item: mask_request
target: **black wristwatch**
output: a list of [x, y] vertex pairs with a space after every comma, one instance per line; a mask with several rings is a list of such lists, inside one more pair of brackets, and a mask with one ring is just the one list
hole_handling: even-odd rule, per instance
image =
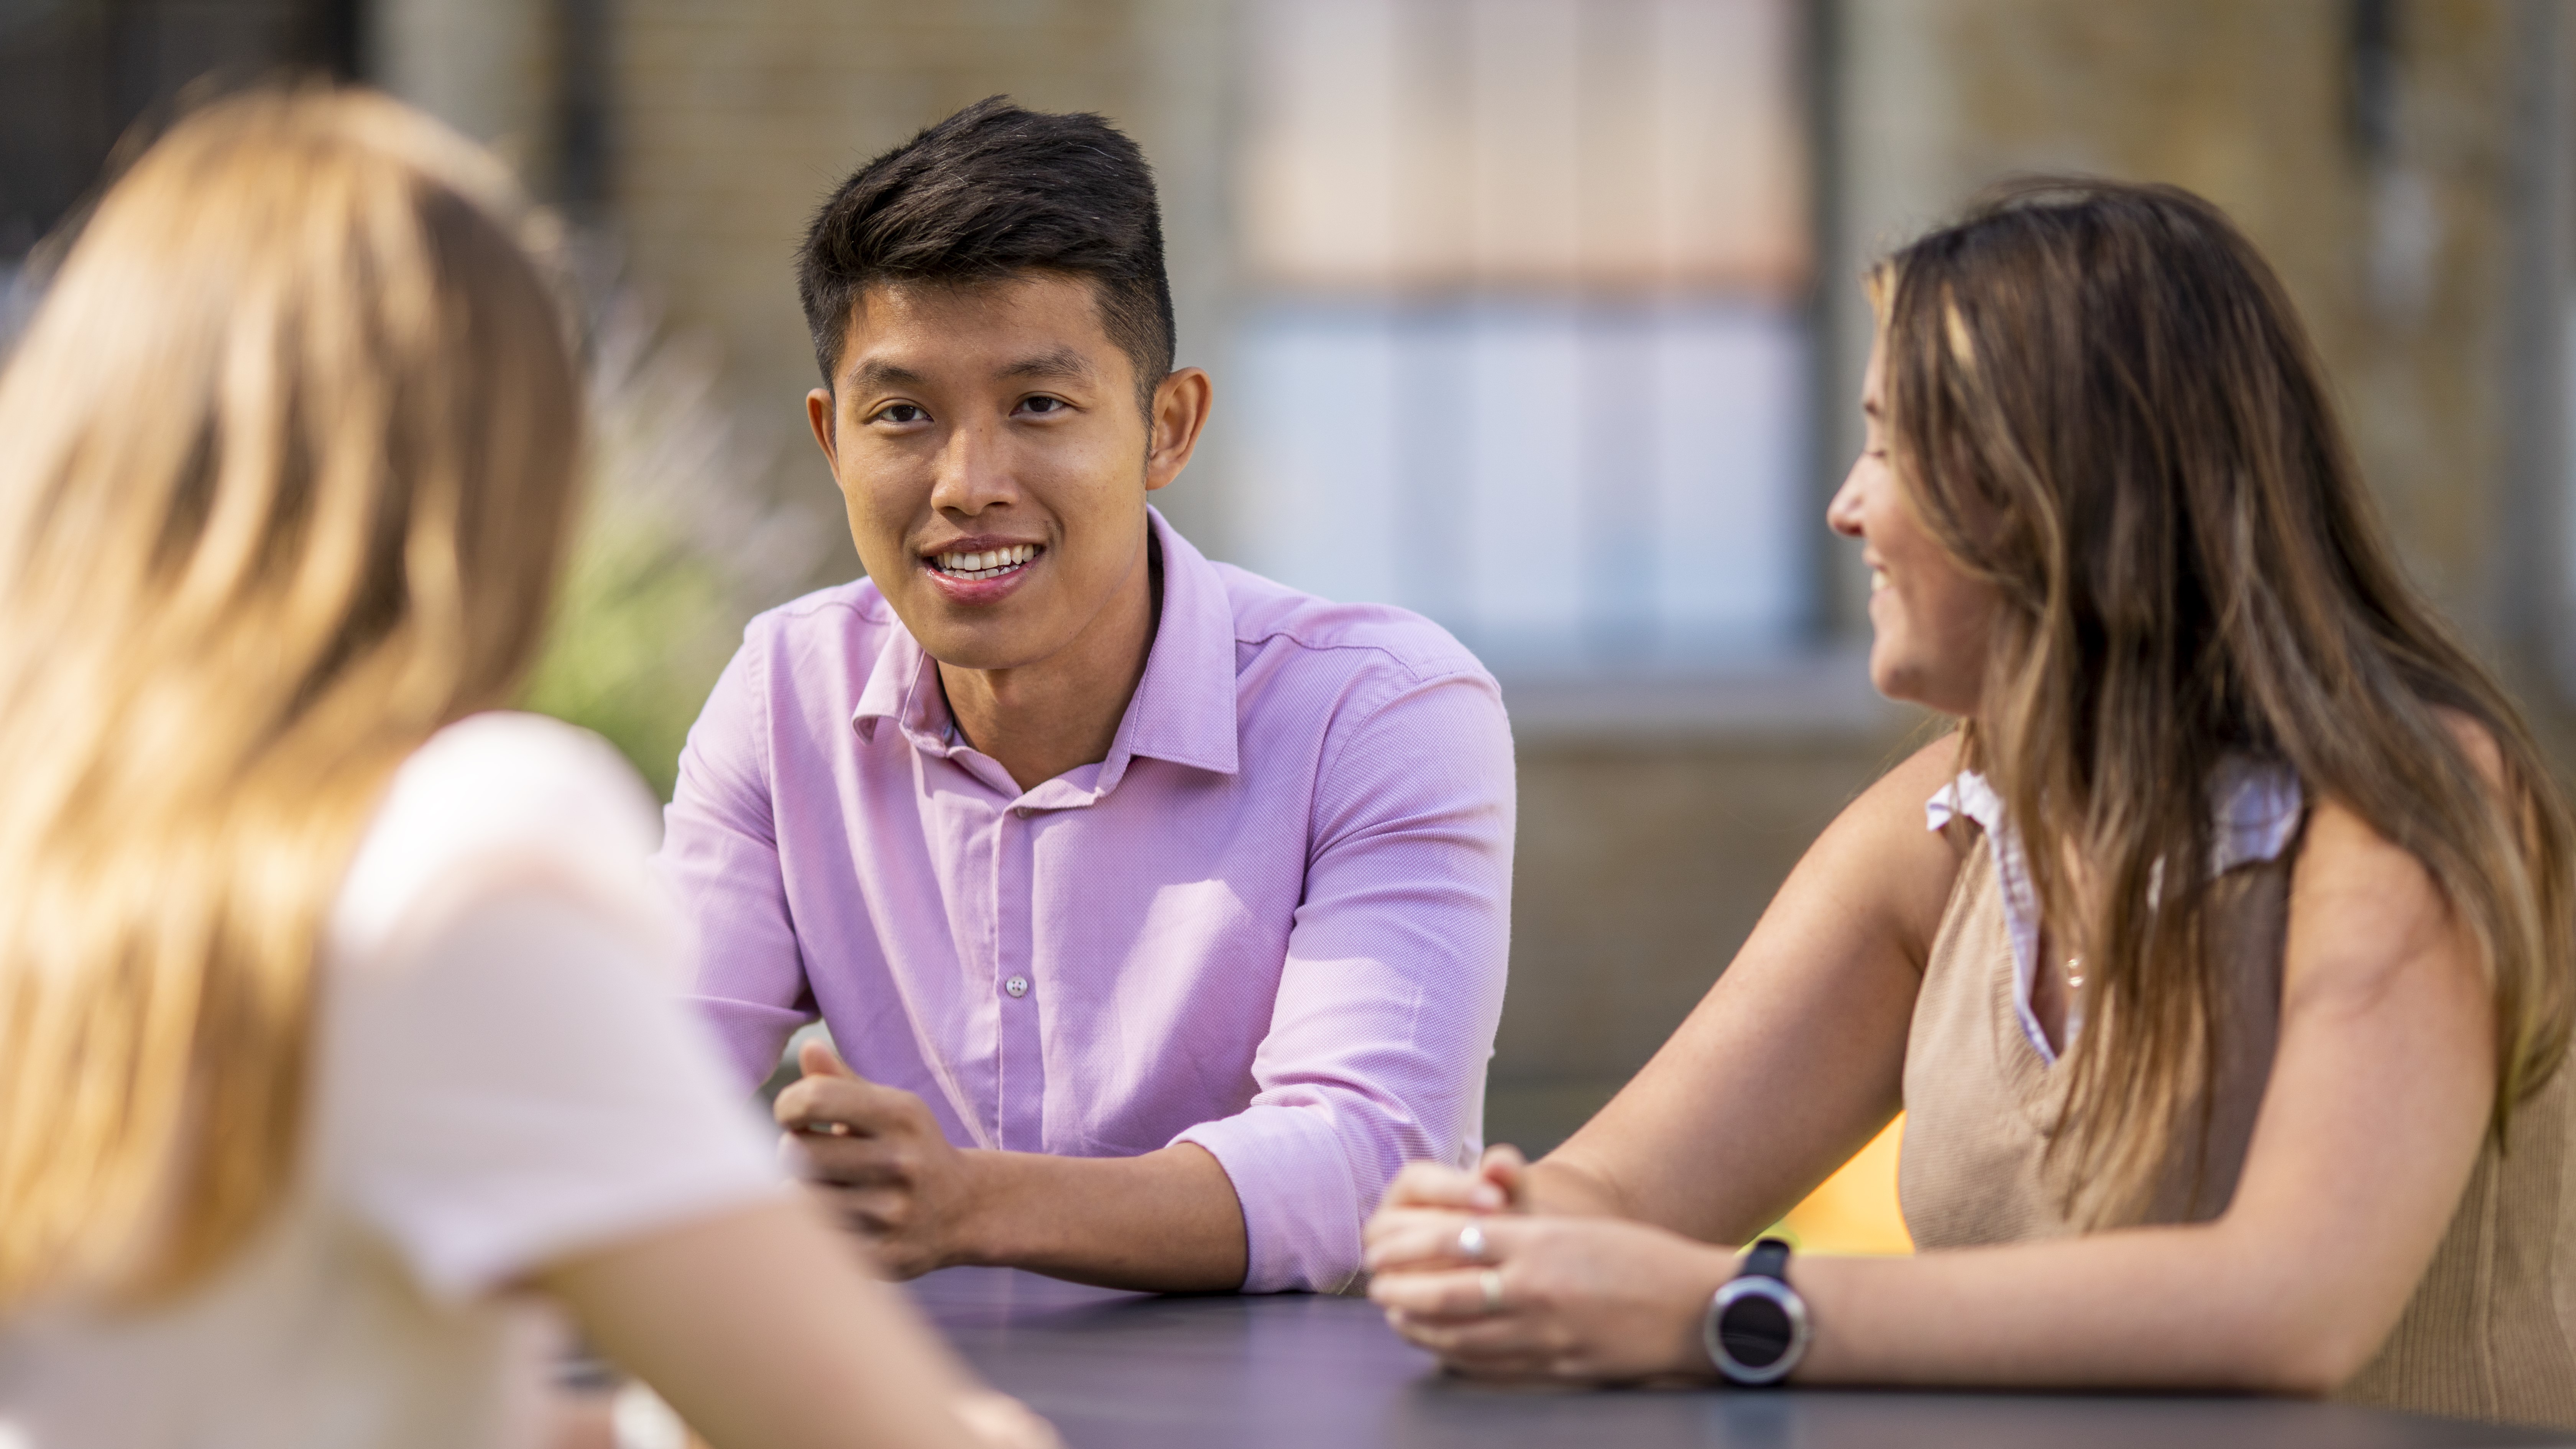
[[1741, 1387], [1778, 1384], [1798, 1365], [1810, 1341], [1811, 1326], [1806, 1304], [1784, 1277], [1791, 1246], [1779, 1238], [1764, 1238], [1751, 1247], [1737, 1276], [1717, 1289], [1704, 1321], [1703, 1338], [1711, 1362], [1726, 1380]]

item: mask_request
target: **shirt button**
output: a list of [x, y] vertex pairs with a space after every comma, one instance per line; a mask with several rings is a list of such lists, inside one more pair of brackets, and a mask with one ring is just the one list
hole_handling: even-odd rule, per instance
[[1032, 813], [1030, 808], [1026, 806], [1013, 807], [1012, 813], [1018, 818], [1024, 820], [1028, 818]]
[[1014, 975], [1005, 982], [1005, 988], [1010, 997], [1017, 998], [1025, 996], [1029, 989], [1029, 983], [1025, 977]]

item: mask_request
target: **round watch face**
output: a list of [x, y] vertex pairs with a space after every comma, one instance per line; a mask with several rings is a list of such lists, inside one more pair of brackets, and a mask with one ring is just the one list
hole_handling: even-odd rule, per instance
[[1719, 1335], [1728, 1356], [1745, 1368], [1759, 1369], [1772, 1366], [1786, 1353], [1794, 1336], [1794, 1327], [1784, 1306], [1768, 1296], [1745, 1295], [1728, 1304], [1720, 1316]]
[[1774, 1384], [1786, 1378], [1802, 1358], [1809, 1331], [1804, 1302], [1784, 1280], [1760, 1274], [1746, 1274], [1724, 1284], [1715, 1295], [1704, 1329], [1705, 1345], [1714, 1366], [1731, 1382], [1751, 1386]]

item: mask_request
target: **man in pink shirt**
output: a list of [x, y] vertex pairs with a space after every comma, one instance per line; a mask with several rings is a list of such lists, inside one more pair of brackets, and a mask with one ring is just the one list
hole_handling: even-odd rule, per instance
[[816, 216], [800, 260], [800, 287], [826, 385], [808, 395], [809, 421], [841, 487], [865, 579], [810, 595], [756, 619], [689, 739], [658, 865], [702, 935], [697, 1001], [750, 1085], [768, 1074], [790, 1032], [820, 1014], [846, 1061], [812, 1045], [776, 1109], [820, 1181], [898, 1274], [979, 1262], [1140, 1289], [1339, 1290], [1360, 1272], [1360, 1224], [1405, 1161], [1476, 1161], [1483, 1081], [1504, 990], [1514, 797], [1510, 736], [1494, 681], [1437, 626], [1392, 607], [1330, 604], [1204, 558], [1145, 502], [1183, 470], [1211, 409], [1207, 374], [1177, 369], [1154, 185], [1138, 148], [1098, 117], [1034, 115], [995, 98], [959, 113], [856, 172]]

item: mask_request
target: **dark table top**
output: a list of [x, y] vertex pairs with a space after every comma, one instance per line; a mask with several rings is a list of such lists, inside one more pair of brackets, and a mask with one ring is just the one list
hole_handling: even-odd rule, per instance
[[1090, 1289], [1004, 1269], [950, 1269], [916, 1281], [910, 1292], [963, 1355], [994, 1384], [1054, 1420], [1072, 1449], [1305, 1449], [1498, 1449], [1557, 1443], [1601, 1449], [1731, 1446], [1735, 1449], [2010, 1449], [2023, 1445], [2074, 1445], [2084, 1449], [2428, 1449], [2432, 1446], [2576, 1445], [2575, 1437], [2286, 1400], [2254, 1398], [1837, 1391], [1607, 1390], [1509, 1389], [1444, 1377], [1429, 1356], [1397, 1339], [1367, 1300], [1303, 1295], [1170, 1297]]

